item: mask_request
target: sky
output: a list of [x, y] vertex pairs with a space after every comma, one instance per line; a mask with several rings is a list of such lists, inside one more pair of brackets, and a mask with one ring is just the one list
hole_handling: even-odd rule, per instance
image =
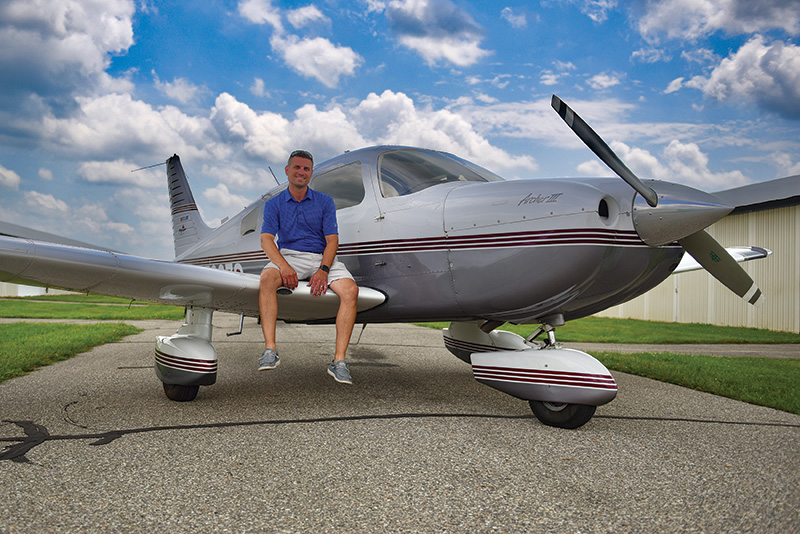
[[164, 165], [131, 173], [179, 154], [204, 219], [214, 227], [275, 185], [269, 167], [283, 183], [287, 154], [297, 147], [312, 151], [318, 163], [349, 150], [380, 144], [408, 145], [452, 152], [510, 179], [612, 175], [549, 107], [555, 93], [584, 118], [640, 178], [680, 182], [710, 192], [800, 174], [800, 8], [798, 0], [545, 0], [537, 1], [397, 0], [304, 1], [254, 0], [0, 0], [0, 220], [142, 256], [171, 260], [174, 254]]

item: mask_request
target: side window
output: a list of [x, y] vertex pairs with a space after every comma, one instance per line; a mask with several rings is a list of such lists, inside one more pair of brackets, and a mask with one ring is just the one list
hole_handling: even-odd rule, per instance
[[329, 195], [334, 199], [336, 210], [360, 204], [364, 198], [365, 193], [360, 162], [355, 162], [348, 165], [334, 169], [318, 176], [314, 177], [311, 185], [312, 189], [316, 190]]

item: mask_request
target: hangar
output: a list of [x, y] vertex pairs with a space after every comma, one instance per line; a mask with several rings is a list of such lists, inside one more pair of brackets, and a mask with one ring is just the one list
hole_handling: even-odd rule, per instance
[[706, 230], [724, 246], [757, 246], [769, 249], [774, 253], [768, 258], [741, 264], [765, 294], [765, 303], [757, 308], [749, 305], [729, 291], [706, 272], [701, 270], [673, 275], [649, 292], [626, 303], [608, 309], [596, 315], [607, 317], [751, 327], [800, 333], [800, 186], [800, 175], [745, 186], [714, 194], [727, 203], [738, 208]]

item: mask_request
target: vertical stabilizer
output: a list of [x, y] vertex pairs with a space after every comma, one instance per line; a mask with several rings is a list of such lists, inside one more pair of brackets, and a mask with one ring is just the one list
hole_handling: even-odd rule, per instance
[[176, 154], [167, 160], [167, 178], [170, 197], [175, 253], [176, 258], [180, 257], [183, 253], [208, 236], [212, 231], [201, 218], [179, 158]]

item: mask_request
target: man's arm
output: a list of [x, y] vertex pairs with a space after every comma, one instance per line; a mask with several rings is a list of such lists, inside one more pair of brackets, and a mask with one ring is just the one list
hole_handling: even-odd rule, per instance
[[[328, 273], [322, 269], [318, 269], [311, 277], [308, 285], [311, 286], [311, 291], [314, 296], [320, 296], [326, 293], [328, 286]], [[331, 267], [338, 250], [338, 234], [325, 235], [326, 245], [323, 254], [321, 265]]]
[[298, 286], [298, 277], [296, 271], [292, 268], [279, 251], [275, 242], [275, 235], [267, 233], [261, 233], [261, 246], [267, 256], [275, 265], [279, 267], [284, 286], [293, 290]]

